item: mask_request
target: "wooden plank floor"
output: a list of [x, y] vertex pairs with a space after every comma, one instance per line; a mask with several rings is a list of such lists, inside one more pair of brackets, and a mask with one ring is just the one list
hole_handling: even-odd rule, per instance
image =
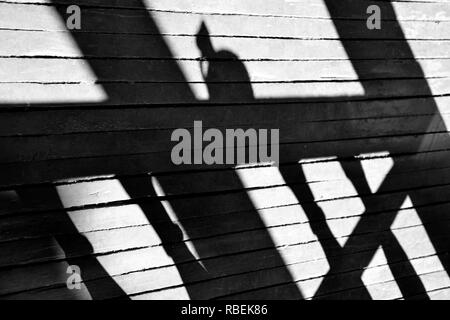
[[[279, 0], [192, 0], [1, 0], [0, 5], [0, 247], [0, 299], [438, 299], [450, 299], [449, 257], [450, 241], [450, 139], [447, 125], [450, 121], [450, 1]], [[171, 160], [171, 133], [179, 127], [193, 131], [194, 121], [202, 120], [205, 128], [280, 129], [280, 163], [277, 167], [262, 163], [247, 165], [174, 165]], [[82, 30], [67, 30], [65, 22], [67, 5], [81, 5]], [[373, 3], [381, 7], [382, 30], [366, 29], [366, 8]], [[198, 44], [210, 40], [216, 53], [207, 62], [216, 75], [207, 80], [201, 66], [206, 63]], [[67, 267], [80, 266], [82, 283], [80, 291], [67, 289]], [[210, 34], [197, 35], [202, 22]]]

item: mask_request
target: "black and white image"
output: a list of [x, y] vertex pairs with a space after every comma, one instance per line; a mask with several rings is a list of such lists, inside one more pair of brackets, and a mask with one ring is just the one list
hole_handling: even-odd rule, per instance
[[[3, 0], [0, 9], [0, 300], [99, 300], [120, 299], [143, 300], [450, 300], [450, 1], [286, 0]], [[212, 317], [220, 309], [187, 305], [186, 313], [200, 312]], [[250, 306], [250, 310], [267, 310], [261, 305]]]

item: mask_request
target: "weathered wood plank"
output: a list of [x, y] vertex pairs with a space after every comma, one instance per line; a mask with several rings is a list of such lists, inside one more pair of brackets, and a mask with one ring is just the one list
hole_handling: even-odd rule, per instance
[[[4, 105], [13, 107], [21, 107], [39, 103], [43, 106], [75, 104], [94, 105], [149, 104], [190, 104], [202, 102], [229, 103], [238, 103], [261, 102], [264, 98], [266, 103], [286, 101], [297, 99], [321, 99], [332, 98], [338, 101], [353, 99], [406, 97], [424, 96], [429, 94], [440, 95], [449, 94], [450, 78], [427, 79], [428, 86], [424, 86], [424, 79], [386, 80], [368, 80], [365, 84], [371, 89], [365, 96], [360, 81], [337, 82], [331, 81], [290, 83], [253, 83], [252, 88], [255, 98], [250, 94], [248, 83], [209, 83], [208, 90], [215, 93], [213, 100], [208, 100], [205, 84], [194, 83], [189, 85], [195, 92], [202, 92], [202, 96], [197, 99], [187, 93], [188, 84], [184, 83], [108, 83], [100, 85], [84, 84], [68, 84], [4, 83], [0, 84], [0, 93]], [[225, 94], [233, 91], [236, 94]]]
[[[189, 281], [183, 285], [189, 286], [189, 282], [202, 281], [202, 283], [193, 285], [198, 292], [206, 299], [210, 293], [213, 297], [225, 295], [235, 292], [250, 290], [268, 285], [267, 281], [276, 282], [281, 280], [264, 273], [272, 271], [276, 275], [276, 267], [263, 262], [263, 256], [253, 254], [256, 263], [251, 269], [248, 264], [237, 263], [231, 264], [232, 261], [239, 262], [240, 256], [233, 256], [228, 259], [218, 258], [208, 262], [214, 264], [223, 263], [223, 272], [220, 279], [207, 279], [204, 274], [191, 272], [188, 277]], [[166, 268], [139, 272], [129, 275], [120, 275], [113, 277], [126, 292], [135, 295], [139, 298], [145, 298], [138, 293], [154, 290], [160, 290], [170, 286], [179, 286], [184, 284], [177, 275], [176, 267], [168, 267]], [[299, 286], [305, 290], [304, 283], [313, 278], [321, 278], [325, 275], [323, 269], [317, 267], [325, 261], [299, 261], [292, 255], [290, 261], [290, 269], [294, 274], [294, 281], [301, 282]], [[15, 294], [1, 297], [7, 299], [31, 296], [35, 294], [39, 296], [66, 296], [68, 289], [60, 287]], [[390, 267], [380, 261], [378, 265], [372, 267], [370, 271], [382, 273]], [[440, 256], [414, 257], [416, 263], [429, 264], [428, 261]], [[423, 274], [443, 271], [432, 265], [423, 271]], [[49, 285], [56, 285], [49, 279], [49, 274], [43, 273], [44, 279], [37, 278], [38, 281], [47, 280]], [[383, 281], [383, 277], [375, 279], [368, 283], [369, 287]], [[355, 287], [354, 281], [349, 281], [343, 289], [349, 290]], [[90, 285], [98, 286], [102, 285], [102, 280], [90, 281]], [[253, 271], [250, 275], [245, 276], [241, 275], [233, 276], [235, 273]], [[207, 285], [223, 282], [221, 286], [210, 286], [218, 289], [208, 289]], [[229, 283], [236, 279], [242, 280], [237, 282], [241, 285], [232, 285], [232, 290]], [[287, 256], [295, 254], [294, 248], [288, 248]], [[111, 298], [115, 297], [104, 290], [104, 298]], [[260, 280], [250, 284], [246, 282], [253, 277]], [[405, 261], [395, 261], [395, 265], [404, 265]], [[350, 279], [357, 272], [353, 272], [346, 276]], [[406, 270], [402, 276], [406, 277], [411, 276]], [[354, 258], [362, 254], [355, 253]], [[310, 282], [312, 290], [314, 282]], [[158, 296], [162, 292], [153, 294]], [[268, 252], [266, 258], [272, 253]], [[40, 274], [38, 271], [32, 274]], [[19, 284], [24, 280], [18, 280]], [[40, 269], [41, 275], [44, 270]], [[210, 278], [215, 277], [210, 274]]]
[[[173, 200], [169, 202], [178, 212], [178, 221], [189, 233], [187, 239], [192, 239], [215, 236], [225, 233], [246, 231], [261, 227], [254, 220], [255, 210], [264, 221], [267, 228], [287, 225], [302, 224], [320, 220], [319, 216], [309, 221], [307, 217], [300, 214], [301, 208], [298, 201], [278, 199], [273, 201], [270, 205], [255, 203], [253, 209], [250, 204], [245, 202], [245, 193], [231, 195], [198, 197]], [[64, 210], [8, 217], [3, 217], [0, 221], [1, 241], [10, 241], [24, 239], [31, 239], [41, 237], [71, 235], [74, 230], [69, 221], [76, 225], [78, 231], [84, 233], [121, 228], [130, 228], [149, 225], [160, 230], [170, 230], [172, 222], [168, 223], [165, 214], [159, 215], [154, 211], [161, 211], [160, 203], [137, 202], [132, 204], [90, 209]], [[361, 201], [383, 200], [384, 204], [366, 210], [365, 214], [374, 215], [365, 219], [374, 225], [391, 215], [397, 209], [391, 204], [401, 191], [394, 192], [383, 196], [359, 195], [349, 195], [348, 197], [332, 199], [319, 199], [316, 203], [327, 212], [326, 218], [334, 229], [345, 230], [345, 226], [352, 225], [359, 220], [360, 208], [355, 204]], [[433, 204], [436, 198], [427, 196], [437, 187], [428, 186], [410, 193], [421, 199], [412, 205], [418, 206], [425, 223], [446, 219], [445, 213], [448, 209], [449, 203]], [[235, 205], [226, 206], [213, 210], [212, 203], [224, 203], [235, 200]], [[195, 202], [203, 205], [206, 209], [200, 213], [195, 210]], [[311, 202], [302, 202], [300, 205], [306, 210], [315, 205]], [[405, 214], [414, 212], [414, 207], [401, 209]], [[278, 189], [278, 198], [282, 194]], [[217, 225], [217, 218], [222, 222]], [[447, 189], [441, 186], [440, 191]]]
[[[133, 249], [161, 245], [161, 239], [155, 232], [155, 228], [159, 230], [166, 230], [170, 223], [164, 228], [158, 223], [153, 226], [147, 225], [81, 233], [93, 247], [88, 249], [83, 246], [78, 246], [80, 236], [76, 234], [56, 235], [58, 240], [70, 245], [70, 249], [65, 255], [53, 237], [34, 238], [14, 241], [2, 242], [0, 246], [5, 253], [1, 259], [1, 265], [6, 266], [58, 259], [64, 258], [67, 253], [71, 257]], [[229, 217], [228, 224], [226, 219], [215, 220], [214, 224], [207, 224], [206, 232], [195, 220], [184, 220], [183, 224], [192, 234], [188, 235], [196, 248], [204, 258], [211, 256], [231, 253], [235, 250], [254, 250], [274, 245], [265, 236], [269, 229], [272, 239], [279, 245], [302, 243], [314, 241], [316, 236], [310, 232], [310, 225], [305, 223], [284, 225], [279, 226], [279, 218], [276, 214], [277, 209], [262, 211], [262, 214], [276, 226], [268, 228], [257, 218], [247, 219], [246, 231], [236, 232], [236, 228], [241, 230], [242, 226], [234, 224], [236, 217]], [[243, 197], [237, 198], [235, 202], [225, 195], [182, 202], [178, 205], [176, 201], [170, 203], [178, 215], [188, 218], [197, 212], [200, 202], [206, 212], [215, 207], [230, 212], [245, 209], [240, 203], [247, 203], [247, 207], [251, 206], [248, 200]], [[443, 192], [448, 192], [448, 186], [430, 188], [413, 192], [416, 206], [431, 203], [433, 197], [440, 199]], [[373, 221], [361, 236], [373, 237], [373, 241], [380, 241], [383, 230], [379, 223], [383, 217], [381, 214], [365, 218]], [[386, 210], [395, 210], [389, 214], [394, 214], [399, 208], [392, 208], [389, 200], [391, 194], [376, 196], [376, 205], [370, 208], [376, 212]], [[421, 211], [425, 223], [432, 225], [437, 223], [435, 218], [439, 218], [435, 206]], [[348, 236], [353, 232], [352, 228], [346, 228], [339, 220], [333, 231], [333, 237], [341, 238]], [[448, 236], [446, 231], [448, 220], [441, 220], [438, 224], [439, 228], [433, 235], [434, 239], [439, 236], [438, 232], [443, 232]], [[299, 210], [298, 215], [302, 212], [299, 206], [280, 210], [291, 213], [285, 216], [288, 220], [295, 216], [295, 211]], [[333, 204], [336, 212], [345, 212], [345, 209], [339, 209], [339, 204], [344, 208], [350, 201], [344, 200]], [[416, 219], [402, 219], [402, 227], [418, 225]], [[150, 204], [142, 207], [144, 211], [157, 213], [158, 209]], [[177, 243], [183, 239], [169, 237], [165, 243]], [[402, 215], [407, 217], [415, 210], [407, 207]], [[204, 232], [218, 233], [212, 241]], [[359, 217], [350, 215], [347, 221], [357, 221]], [[368, 241], [357, 241], [365, 246], [372, 242]], [[308, 204], [305, 204], [304, 210], [309, 210]], [[228, 208], [221, 207], [227, 204]], [[367, 235], [369, 231], [374, 232]]]
[[[276, 276], [275, 270], [264, 270], [258, 272], [257, 278], [262, 280], [258, 282], [250, 280], [257, 275], [251, 274], [232, 276], [231, 279], [227, 278], [188, 286], [189, 289], [204, 293], [203, 299], [206, 299], [206, 295], [210, 294], [215, 298], [256, 300], [261, 299], [272, 299], [275, 297], [278, 299], [294, 299], [295, 297], [290, 291], [282, 290], [287, 288], [280, 286], [275, 290], [272, 288], [266, 289], [264, 293], [251, 291], [242, 294], [230, 295], [234, 292], [245, 291], [245, 287], [256, 289], [263, 286], [270, 287], [280, 281]], [[299, 273], [294, 276], [294, 280], [298, 281], [298, 285], [306, 295], [304, 298], [312, 298], [320, 283], [323, 279], [320, 277], [313, 279], [305, 279], [302, 275], [303, 264], [290, 266], [292, 271]], [[171, 288], [166, 291], [158, 291], [141, 294], [132, 297], [136, 299], [179, 299], [183, 288]], [[435, 282], [435, 288], [439, 288], [439, 281], [445, 280], [446, 272], [438, 269], [435, 273], [438, 278]], [[359, 271], [348, 272], [345, 278], [352, 280], [361, 272]], [[354, 281], [350, 281], [342, 285], [348, 290], [355, 286]], [[389, 268], [385, 265], [376, 267], [377, 271], [384, 271]], [[375, 280], [370, 285], [376, 286], [379, 282]], [[271, 272], [275, 273], [272, 278], [267, 274]], [[353, 299], [361, 297], [360, 291], [358, 296], [353, 296]], [[333, 278], [343, 278], [339, 274]], [[224, 291], [229, 293], [220, 296]], [[405, 277], [410, 276], [405, 271]], [[341, 296], [336, 293], [335, 298]], [[211, 289], [207, 289], [208, 284]]]
[[[83, 33], [77, 34], [77, 41], [82, 44], [87, 44], [83, 48], [83, 52], [69, 40], [71, 36], [69, 32], [48, 32], [16, 31], [0, 30], [0, 40], [3, 44], [0, 48], [0, 56], [18, 56], [25, 57], [48, 56], [80, 58], [85, 57], [110, 57], [159, 59], [163, 58], [194, 59], [201, 57], [194, 36], [144, 35], [96, 34]], [[230, 50], [241, 59], [272, 59], [276, 60], [285, 59], [302, 59], [306, 60], [329, 59], [349, 59], [343, 45], [348, 45], [356, 49], [354, 59], [411, 59], [410, 53], [405, 52], [402, 41], [390, 41], [328, 40], [300, 40], [278, 39], [213, 37], [212, 42], [216, 48]], [[450, 41], [446, 40], [438, 41], [409, 40], [408, 42], [416, 59], [433, 58], [445, 58], [449, 56]], [[162, 38], [170, 45], [172, 51], [161, 45]]]
[[[282, 165], [283, 178], [280, 176], [277, 169], [272, 167], [251, 168], [223, 171], [190, 172], [166, 175], [141, 176], [120, 178], [120, 182], [115, 178], [65, 184], [58, 184], [53, 187], [66, 197], [65, 208], [71, 208], [82, 207], [86, 205], [102, 205], [130, 200], [129, 195], [123, 191], [123, 186], [134, 186], [133, 198], [158, 199], [151, 181], [155, 179], [163, 186], [165, 194], [169, 196], [185, 196], [194, 195], [200, 199], [203, 194], [215, 197], [212, 193], [219, 192], [237, 192], [245, 187], [236, 175], [247, 179], [245, 188], [252, 189], [264, 188], [248, 192], [267, 196], [267, 207], [278, 206], [297, 203], [285, 203], [283, 199], [279, 199], [275, 196], [285, 185], [300, 184], [295, 188], [306, 189], [308, 184], [313, 185], [318, 200], [329, 200], [344, 197], [365, 196], [358, 193], [343, 181], [348, 180], [337, 161], [319, 163], [303, 164], [302, 169], [309, 174], [303, 177], [299, 172], [300, 167], [296, 165]], [[414, 155], [391, 159], [401, 168], [391, 175], [395, 183], [384, 191], [392, 191], [450, 183], [448, 168], [445, 161], [422, 161], [423, 155]], [[37, 185], [35, 186], [23, 186], [15, 190], [4, 190], [0, 192], [4, 205], [0, 211], [2, 215], [13, 213], [61, 209], [61, 203], [59, 199], [53, 199], [47, 195], [52, 185]], [[383, 171], [386, 163], [385, 159], [363, 159], [367, 175]], [[356, 169], [359, 164], [358, 160], [354, 162], [345, 161], [347, 169]], [[433, 159], [446, 159], [449, 151], [433, 155]], [[236, 199], [223, 202], [237, 203], [240, 196], [231, 194], [227, 196]], [[22, 195], [38, 199], [33, 201], [21, 199]], [[364, 178], [360, 177], [351, 183], [357, 183]], [[182, 204], [183, 200], [173, 200]], [[8, 233], [6, 226], [4, 233]], [[118, 209], [112, 208], [113, 212]]]
[[[401, 117], [421, 115], [432, 115], [434, 108], [428, 106], [435, 105], [445, 120], [450, 112], [450, 97], [442, 97], [381, 100], [342, 102], [328, 102], [280, 104], [233, 105], [205, 106], [198, 105], [187, 108], [169, 106], [140, 108], [125, 105], [120, 108], [109, 109], [103, 106], [93, 109], [51, 109], [47, 110], [37, 109], [23, 111], [19, 109], [11, 112], [3, 111], [0, 118], [0, 136], [61, 134], [89, 132], [139, 130], [144, 129], [185, 128], [192, 127], [194, 121], [200, 119], [207, 125], [214, 127], [220, 127], [226, 124], [234, 127], [255, 125], [259, 124], [268, 128], [286, 123], [296, 123], [299, 128], [306, 122], [319, 121]], [[235, 116], [238, 111], [239, 117]]]
[[[351, 283], [343, 283], [343, 286], [348, 289], [334, 294], [330, 294], [322, 297], [322, 299], [340, 300], [343, 299], [353, 299], [360, 300], [364, 291], [370, 290], [378, 292], [379, 299], [401, 299], [403, 295], [399, 294], [398, 287], [395, 280], [391, 280], [383, 283], [378, 283], [375, 281], [365, 288], [351, 288]], [[271, 295], [279, 297], [281, 299], [290, 299], [284, 292], [286, 291], [282, 285], [274, 287], [253, 291], [243, 293], [234, 295], [226, 296], [225, 299], [236, 300], [244, 299], [253, 300], [263, 300], [264, 296]], [[441, 270], [423, 274], [419, 274], [419, 276], [429, 278], [433, 283], [433, 288], [438, 291], [442, 286], [442, 282], [448, 278], [445, 271]], [[298, 284], [301, 285], [306, 289], [311, 288], [316, 288], [322, 280], [321, 278], [312, 280], [302, 281]], [[402, 281], [406, 281], [418, 275], [409, 276], [405, 274], [405, 277], [398, 280]], [[381, 266], [376, 268], [381, 272], [389, 270], [386, 266]], [[144, 295], [140, 298], [145, 299], [149, 299], [152, 295]], [[304, 298], [309, 299], [314, 298], [314, 295], [308, 295]], [[349, 274], [348, 278], [352, 278], [353, 274]], [[164, 298], [164, 291], [160, 296]], [[156, 292], [153, 296], [157, 296]], [[167, 292], [165, 296], [168, 296]]]
[[[177, 144], [171, 141], [171, 136], [174, 129], [105, 132], [78, 133], [63, 135], [0, 137], [0, 144], [4, 150], [9, 150], [0, 155], [0, 163], [9, 163], [27, 161], [40, 161], [44, 160], [112, 155], [169, 151]], [[302, 143], [312, 146], [316, 143], [326, 144], [327, 141], [332, 141], [337, 144], [346, 144], [339, 140], [352, 139], [358, 139], [362, 141], [354, 141], [355, 150], [359, 144], [364, 144], [366, 139], [377, 139], [382, 143], [393, 143], [394, 149], [383, 149], [395, 153], [396, 142], [412, 138], [401, 135], [428, 135], [446, 133], [447, 129], [445, 125], [450, 119], [450, 115], [443, 115], [443, 121], [435, 121], [435, 115], [425, 116], [402, 117], [322, 122], [305, 122], [300, 125], [296, 122], [283, 122], [281, 118], [268, 127], [254, 122], [250, 128], [257, 128], [280, 129], [280, 144], [295, 143]], [[225, 130], [231, 127], [220, 128], [225, 138]], [[185, 129], [192, 130], [193, 123]], [[90, 142], [88, 145], [84, 143], [87, 138]], [[204, 124], [204, 131], [210, 126]], [[249, 126], [244, 126], [243, 129], [247, 130]], [[227, 151], [224, 145], [224, 155]], [[381, 148], [376, 146], [374, 150]], [[415, 152], [420, 150], [411, 150]]]
[[[379, 299], [390, 300], [404, 298], [398, 290], [399, 289], [392, 286], [392, 285], [396, 286], [395, 281], [391, 281], [386, 284], [374, 284], [366, 288], [378, 293]], [[427, 272], [420, 274], [421, 278], [425, 278], [430, 285], [426, 290], [437, 290], [448, 284], [448, 273], [444, 270], [437, 270], [429, 269], [434, 271]], [[355, 289], [328, 295], [324, 295], [318, 299], [344, 300], [355, 299], [360, 299], [362, 292], [366, 289], [362, 288], [357, 288]], [[407, 279], [399, 279], [401, 280], [408, 281], [408, 277]], [[421, 292], [415, 292], [418, 294]], [[414, 278], [416, 275], [413, 275]]]
[[[121, 0], [112, 2], [103, 0], [52, 0], [52, 4], [65, 5], [77, 4], [88, 7], [91, 6], [97, 6], [113, 8], [133, 8], [138, 9], [193, 12], [208, 14], [228, 14], [251, 15], [269, 15], [292, 16], [318, 18], [328, 18], [329, 14], [323, 2], [316, 0], [279, 1], [273, 0], [241, 1], [235, 0], [229, 1], [225, 4], [221, 1], [208, 1], [204, 0], [198, 1], [182, 1], [178, 0], [169, 2], [160, 0], [155, 1], [153, 0]], [[421, 1], [420, 3], [404, 1], [391, 1], [395, 9], [396, 16], [393, 16], [391, 12], [387, 10], [386, 15], [382, 15], [382, 19], [435, 20], [450, 20], [448, 2], [442, 1]], [[38, 4], [48, 4], [48, 0], [6, 0], [7, 3]], [[365, 18], [364, 12], [358, 15], [349, 12], [348, 14], [342, 13], [338, 18]], [[371, 1], [367, 4], [378, 4], [383, 10], [387, 4], [381, 1]], [[360, 4], [361, 0], [354, 0], [347, 3], [356, 3]]]
[[[383, 232], [378, 233], [380, 234], [363, 235], [360, 237], [365, 238], [365, 242], [363, 238], [360, 242], [363, 246], [360, 248], [354, 248], [356, 253], [360, 250], [364, 250], [364, 246], [367, 244], [371, 245], [370, 244], [374, 241], [378, 241], [381, 239], [378, 237], [384, 237]], [[416, 230], [417, 228], [421, 228], [421, 226], [406, 227], [406, 229], [405, 230], [403, 225], [402, 230], [403, 234], [402, 237], [406, 237], [410, 239], [412, 241], [417, 241], [417, 239], [415, 239]], [[297, 266], [301, 269], [297, 270], [296, 275], [301, 275], [304, 277], [306, 273], [306, 278], [307, 278], [311, 277], [310, 272], [314, 270], [319, 271], [321, 270], [316, 268], [302, 268], [305, 266], [301, 265], [303, 266]], [[280, 235], [282, 231], [283, 233], [288, 231], [289, 227], [284, 227], [283, 231], [279, 230], [278, 236], [280, 236], [284, 239], [292, 239], [292, 234], [291, 232], [291, 237], [285, 237], [284, 235]], [[131, 285], [131, 289], [135, 284], [135, 282], [131, 279], [129, 278], [122, 283], [125, 285]], [[313, 256], [302, 256], [301, 260], [306, 258], [306, 260], [302, 261], [315, 260]], [[212, 265], [208, 265], [209, 261], [204, 261], [207, 267], [211, 267], [214, 271], [213, 267], [217, 261], [212, 261]], [[294, 263], [299, 255], [297, 254], [296, 254], [292, 256], [291, 255], [289, 260], [294, 259], [293, 261], [288, 261]], [[154, 271], [144, 271], [142, 276], [145, 276], [152, 273]], [[247, 257], [248, 253], [244, 254], [240, 256], [245, 260], [242, 261], [249, 261], [245, 259], [249, 258]], [[422, 253], [417, 251], [416, 255], [418, 256], [413, 256], [412, 258], [420, 257]], [[162, 271], [166, 274], [169, 275], [169, 273], [163, 269], [159, 269], [156, 272], [160, 273], [158, 272]], [[252, 264], [254, 268], [255, 267], [259, 268], [264, 267], [264, 263], [261, 267], [258, 263], [258, 265], [254, 265]], [[176, 281], [176, 278], [169, 276], [169, 281]], [[350, 257], [353, 259], [357, 259], [358, 255], [357, 254]], [[227, 272], [225, 268], [225, 275], [226, 273], [231, 271], [231, 275], [232, 273], [237, 271], [229, 270]], [[293, 271], [295, 270], [295, 265], [293, 269], [291, 264], [290, 266], [290, 270]], [[247, 268], [250, 266], [241, 264], [243, 268]], [[130, 276], [133, 278], [137, 275], [135, 274]], [[301, 250], [301, 247], [297, 247], [297, 250]], [[317, 264], [318, 260], [314, 261], [312, 262]], [[200, 244], [196, 242], [196, 247]], [[433, 267], [437, 267], [435, 264], [431, 266]], [[289, 252], [288, 250], [288, 255], [285, 257], [289, 257]], [[154, 281], [150, 281], [150, 283], [155, 283]], [[142, 291], [147, 291], [144, 289], [142, 289]], [[195, 276], [193, 273], [191, 276]], [[127, 275], [125, 275], [125, 278], [127, 278]], [[118, 280], [120, 281], [120, 275]], [[252, 270], [256, 270], [254, 269], [249, 269]], [[311, 252], [309, 253], [313, 253], [315, 252]], [[268, 258], [268, 256], [264, 257]], [[223, 274], [220, 275], [223, 276]], [[154, 272], [153, 275], [154, 277]], [[160, 277], [155, 277], [158, 278]]]
[[[161, 152], [160, 153], [117, 155], [113, 155], [101, 157], [74, 159], [64, 159], [48, 161], [38, 161], [4, 164], [1, 168], [2, 179], [1, 183], [3, 186], [47, 182], [64, 179], [112, 174], [119, 175], [155, 172], [206, 169], [201, 165], [178, 166], [172, 165], [170, 152]], [[296, 161], [303, 159], [312, 159], [331, 156], [344, 157], [352, 157], [359, 154], [390, 150], [391, 155], [406, 153], [427, 152], [448, 149], [448, 132], [415, 136], [403, 136], [384, 138], [367, 138], [360, 140], [341, 140], [338, 145], [335, 141], [281, 145], [280, 152], [283, 156], [280, 160], [283, 162]], [[423, 154], [423, 161], [428, 161], [434, 154]], [[224, 165], [210, 165], [208, 169], [224, 168]], [[437, 161], [445, 161], [444, 157]]]
[[[153, 12], [152, 17], [160, 30], [148, 23], [149, 16], [148, 12], [124, 9], [110, 9], [84, 8], [83, 13], [83, 31], [122, 33], [142, 33], [155, 34], [159, 32], [163, 34], [182, 34], [195, 35], [202, 21], [205, 21], [210, 28], [210, 35], [275, 37], [294, 38], [339, 38], [331, 19], [286, 18], [274, 17], [220, 15], [201, 15], [171, 12]], [[67, 27], [62, 23], [57, 23], [57, 11], [50, 7], [35, 5], [27, 5], [0, 3], [0, 28], [34, 30], [64, 31]], [[450, 39], [450, 21], [443, 21], [438, 24], [433, 21], [403, 21], [401, 28], [397, 21], [384, 21], [384, 27], [370, 34], [370, 38], [377, 39], [436, 39]], [[368, 38], [368, 32], [365, 19], [361, 20], [350, 20], [341, 22], [342, 26], [346, 31], [346, 38]]]
[[439, 289], [433, 290], [428, 291], [426, 294], [421, 294], [411, 297], [410, 298], [410, 299], [417, 300], [422, 300], [426, 299], [435, 300], [450, 300], [450, 288], [448, 287], [447, 287]]
[[[78, 82], [149, 82], [171, 82], [176, 80], [170, 72], [174, 65], [174, 60], [94, 60], [36, 59], [9, 58], [0, 60], [0, 83], [9, 82], [32, 82], [45, 83]], [[347, 61], [247, 61], [243, 63], [249, 75], [249, 79], [243, 79], [241, 75], [233, 74], [216, 80], [224, 82], [240, 82], [244, 81], [257, 82], [284, 82], [318, 80], [344, 80], [406, 78], [429, 77], [450, 77], [450, 59], [421, 60], [422, 70], [418, 69], [415, 60], [382, 61], [375, 63], [371, 61], [358, 61], [359, 72], [357, 76]], [[206, 82], [201, 70], [200, 61], [177, 61], [176, 64], [186, 73], [189, 82]], [[224, 62], [216, 61], [213, 66], [217, 70], [225, 70], [235, 67], [237, 62], [231, 61]], [[95, 75], [84, 71], [92, 67], [98, 71]], [[180, 83], [185, 79], [178, 79]]]

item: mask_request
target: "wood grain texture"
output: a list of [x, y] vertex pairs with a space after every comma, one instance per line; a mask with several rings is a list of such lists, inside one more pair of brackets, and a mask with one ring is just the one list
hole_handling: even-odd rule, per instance
[[[194, 36], [183, 36], [165, 35], [161, 36], [132, 34], [126, 35], [105, 33], [101, 34], [80, 33], [76, 35], [79, 42], [88, 44], [82, 52], [69, 41], [70, 32], [34, 31], [22, 31], [0, 30], [0, 39], [4, 45], [0, 49], [0, 56], [38, 57], [42, 56], [76, 58], [89, 57], [104, 58], [137, 58], [158, 59], [162, 58], [171, 59], [196, 59], [202, 56], [196, 45]], [[340, 59], [347, 60], [348, 56], [341, 44], [348, 44], [355, 48], [360, 48], [353, 59], [411, 59], [402, 49], [401, 40], [325, 40], [320, 39], [312, 40], [247, 38], [223, 37], [218, 36], [211, 39], [218, 48], [230, 48], [242, 59], [271, 59], [275, 60], [290, 59], [316, 60], [321, 59]], [[447, 58], [450, 44], [450, 40], [433, 41], [429, 40], [410, 40], [409, 44], [414, 52], [416, 58]], [[161, 37], [170, 44], [173, 49], [169, 52], [159, 46]]]
[[[303, 39], [307, 38], [326, 39], [339, 39], [331, 20], [319, 19], [246, 16], [218, 15], [212, 15], [205, 17], [188, 13], [166, 12], [153, 12], [152, 17], [158, 22], [162, 21], [161, 34], [188, 35], [195, 35], [203, 18], [211, 27], [211, 36], [286, 38]], [[110, 9], [84, 8], [83, 13], [84, 20], [82, 32], [101, 32], [129, 34], [137, 33], [154, 34], [153, 30], [145, 30], [142, 26], [144, 21], [149, 18], [148, 12], [124, 9]], [[54, 24], [56, 10], [47, 7], [30, 5], [8, 4], [0, 3], [1, 15], [0, 28], [27, 30], [66, 31], [65, 24]], [[402, 28], [394, 21], [384, 21], [384, 27], [372, 35], [374, 39], [401, 39], [405, 37], [413, 39], [450, 39], [449, 21], [444, 21], [437, 23], [433, 21], [402, 21]], [[367, 37], [367, 31], [364, 20], [349, 20], [343, 22], [343, 26], [346, 30], [347, 39], [363, 39]], [[120, 24], [114, 23], [120, 15]]]
[[[138, 104], [190, 104], [200, 102], [193, 97], [186, 97], [185, 91], [187, 83], [138, 83], [134, 84], [126, 83], [110, 83], [102, 84], [101, 88], [110, 93], [107, 100], [102, 101], [102, 95], [98, 94], [99, 85], [95, 84], [75, 83], [57, 84], [19, 83], [0, 83], [0, 92], [6, 105], [13, 105], [17, 107], [27, 106], [33, 102], [49, 107], [48, 100], [57, 105], [66, 105], [71, 103], [76, 104], [80, 99], [82, 104], [89, 106], [101, 103], [105, 105]], [[289, 82], [282, 85], [278, 83], [252, 83], [253, 91], [258, 95], [266, 97], [273, 96], [281, 96], [286, 97], [286, 101], [298, 99], [326, 99], [334, 96], [337, 101], [349, 100], [349, 96], [361, 99], [365, 97], [359, 81], [338, 82], [332, 81], [322, 81], [320, 82]], [[372, 90], [367, 94], [366, 98], [418, 97], [429, 95], [429, 88], [424, 88], [421, 80], [411, 79], [393, 80], [368, 80]], [[242, 83], [209, 83], [209, 89], [220, 94], [215, 100], [216, 103], [247, 103], [256, 102], [253, 97], [247, 97], [239, 100], [233, 95], [225, 95], [224, 92], [235, 92], [246, 91], [248, 84]], [[450, 92], [449, 88], [450, 78], [429, 79], [428, 82], [434, 95], [448, 95]], [[190, 85], [195, 91], [205, 90], [204, 84], [194, 83]], [[151, 96], [149, 92], [155, 92]], [[96, 101], [91, 103], [89, 99]], [[209, 101], [205, 99], [205, 103]]]
[[[174, 82], [173, 76], [167, 72], [173, 66], [174, 61], [154, 60], [113, 60], [87, 61], [52, 59], [30, 59], [12, 58], [0, 60], [2, 68], [0, 75], [1, 82], [8, 82], [67, 83], [74, 82], [78, 83], [101, 82]], [[450, 60], [444, 59], [422, 60], [422, 72], [411, 67], [415, 62], [407, 60], [387, 61], [380, 61], [374, 68], [373, 61], [360, 62], [362, 71], [358, 76], [348, 66], [348, 61], [245, 61], [244, 64], [250, 76], [249, 81], [253, 83], [262, 82], [280, 82], [342, 80], [405, 78], [416, 78], [422, 76], [424, 72], [430, 78], [442, 77], [450, 77]], [[201, 72], [199, 61], [180, 61], [176, 63], [190, 75], [189, 82], [206, 82]], [[225, 70], [233, 66], [234, 61], [219, 62], [214, 63], [216, 68]], [[83, 71], [91, 65], [105, 72], [98, 75], [90, 75]], [[232, 75], [223, 80], [223, 82], [242, 82], [241, 78], [236, 75]], [[41, 70], [46, 70], [45, 74]]]
[[[116, 1], [107, 3], [101, 0], [97, 1], [85, 0], [74, 1], [83, 7], [96, 6], [110, 8], [127, 8], [142, 9], [142, 2], [146, 10], [151, 11], [153, 10], [213, 14], [259, 15], [284, 16], [292, 16], [318, 18], [328, 18], [329, 14], [322, 2], [317, 0], [309, 1], [305, 0], [289, 1], [277, 1], [273, 0], [269, 1], [260, 0], [256, 1], [239, 1], [235, 0], [224, 3], [218, 0], [212, 1], [181, 1], [177, 0], [168, 2], [163, 0], [155, 1], [143, 0], [145, 1], [127, 0]], [[432, 1], [421, 1], [420, 3], [412, 1], [392, 1], [397, 11], [397, 16], [390, 15], [382, 16], [382, 19], [401, 19], [423, 20], [427, 19], [434, 20], [444, 20], [449, 18], [448, 13], [448, 2], [444, 0], [434, 0]], [[48, 4], [47, 0], [4, 0], [5, 3], [38, 4]], [[356, 15], [351, 12], [339, 16], [339, 18], [362, 18], [362, 15]], [[69, 0], [56, 0], [51, 2], [58, 5], [68, 5], [74, 3]], [[383, 1], [369, 1], [378, 5], [382, 8], [386, 5]], [[354, 0], [353, 3], [361, 3], [361, 1]], [[309, 10], [304, 10], [306, 6]]]

